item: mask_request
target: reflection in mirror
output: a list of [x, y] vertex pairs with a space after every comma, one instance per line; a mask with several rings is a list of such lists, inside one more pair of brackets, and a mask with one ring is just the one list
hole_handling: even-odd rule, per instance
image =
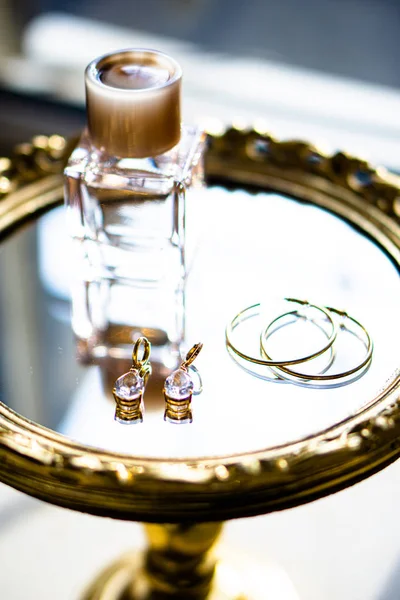
[[[55, 209], [17, 232], [0, 245], [0, 400], [24, 416], [82, 443], [140, 456], [165, 457], [197, 457], [259, 450], [274, 445], [286, 443], [328, 427], [354, 413], [372, 399], [397, 367], [400, 318], [398, 311], [400, 284], [398, 273], [388, 258], [375, 244], [342, 220], [314, 206], [304, 204], [274, 193], [250, 193], [240, 189], [232, 191], [213, 186], [203, 193], [200, 203], [190, 209], [188, 228], [197, 228], [200, 236], [187, 282], [186, 297], [186, 350], [197, 342], [204, 342], [204, 349], [195, 361], [203, 380], [203, 394], [192, 398], [193, 424], [179, 425], [165, 423], [163, 387], [168, 371], [155, 365], [144, 394], [144, 419], [142, 424], [125, 426], [114, 421], [115, 404], [112, 393], [115, 379], [130, 369], [130, 360], [110, 357], [95, 365], [79, 365], [70, 323], [69, 292], [71, 280], [70, 241], [66, 233], [64, 208]], [[324, 390], [265, 381], [251, 375], [236, 364], [226, 350], [224, 332], [226, 324], [244, 307], [257, 302], [271, 308], [276, 300], [287, 295], [345, 309], [367, 326], [375, 343], [372, 365], [364, 377], [346, 387]], [[353, 343], [345, 343], [342, 351], [350, 362], [360, 350]], [[288, 327], [282, 339], [289, 345], [290, 337]], [[263, 324], [255, 320], [252, 327], [259, 332]], [[311, 333], [302, 336], [312, 345]]]

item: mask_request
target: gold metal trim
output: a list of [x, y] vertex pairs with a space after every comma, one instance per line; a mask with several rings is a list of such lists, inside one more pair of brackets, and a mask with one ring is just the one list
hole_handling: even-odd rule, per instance
[[[73, 509], [106, 516], [151, 522], [215, 521], [260, 514], [308, 502], [353, 484], [387, 465], [400, 456], [400, 368], [386, 384], [383, 390], [356, 414], [317, 435], [282, 446], [239, 455], [183, 460], [164, 460], [146, 459], [107, 452], [81, 445], [31, 422], [0, 403], [0, 480], [43, 500]], [[233, 183], [277, 190], [328, 209], [356, 226], [383, 248], [400, 272], [400, 179], [342, 152], [328, 156], [306, 142], [276, 140], [263, 132], [230, 128], [220, 136], [210, 136], [205, 168], [208, 177]], [[60, 203], [62, 196], [62, 166], [69, 153], [68, 144], [60, 142], [59, 153], [50, 160], [51, 152], [44, 137], [40, 136], [41, 144], [31, 144], [28, 163], [18, 160], [0, 162], [3, 197], [0, 201], [0, 239], [23, 222]]]

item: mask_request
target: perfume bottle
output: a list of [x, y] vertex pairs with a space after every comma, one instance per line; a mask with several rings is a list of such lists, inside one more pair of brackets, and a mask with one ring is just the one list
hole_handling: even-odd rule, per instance
[[87, 118], [87, 126], [65, 169], [65, 199], [75, 255], [75, 281], [72, 292], [72, 326], [78, 341], [78, 355], [83, 361], [92, 362], [105, 357], [125, 358], [129, 356], [132, 343], [140, 336], [145, 335], [152, 344], [154, 360], [170, 367], [175, 363], [184, 334], [184, 295], [187, 270], [185, 246], [186, 212], [195, 189], [202, 185], [204, 134], [195, 127], [181, 125], [180, 118], [181, 69], [175, 60], [160, 52], [140, 49], [129, 49], [106, 55], [91, 62], [85, 71]]

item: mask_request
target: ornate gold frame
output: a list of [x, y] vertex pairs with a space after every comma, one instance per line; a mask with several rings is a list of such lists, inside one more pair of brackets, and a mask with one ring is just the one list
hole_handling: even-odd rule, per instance
[[[33, 496], [68, 508], [111, 517], [152, 522], [216, 521], [259, 514], [286, 508], [313, 500], [355, 483], [387, 465], [400, 455], [400, 371], [397, 371], [379, 394], [355, 415], [314, 436], [282, 446], [233, 456], [184, 460], [161, 460], [137, 458], [103, 451], [80, 445], [31, 422], [0, 403], [0, 480]], [[400, 272], [400, 179], [341, 152], [328, 156], [306, 142], [278, 141], [261, 131], [230, 128], [220, 136], [210, 135], [206, 163], [207, 177], [248, 186], [274, 189], [330, 210], [363, 231], [380, 245]], [[23, 222], [60, 203], [62, 198], [62, 167], [71, 149], [62, 138], [41, 136], [18, 148], [11, 160], [0, 158], [0, 240]]]

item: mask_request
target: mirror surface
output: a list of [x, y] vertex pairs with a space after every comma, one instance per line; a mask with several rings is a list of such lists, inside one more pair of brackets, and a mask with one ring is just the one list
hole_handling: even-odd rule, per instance
[[[106, 377], [98, 366], [83, 366], [78, 363], [70, 322], [69, 291], [72, 269], [63, 208], [54, 209], [34, 223], [19, 230], [0, 245], [0, 400], [23, 416], [84, 444], [142, 457], [197, 457], [250, 452], [293, 441], [331, 426], [359, 410], [375, 396], [398, 366], [400, 280], [398, 272], [386, 255], [373, 242], [337, 217], [316, 207], [273, 193], [250, 193], [240, 188], [232, 191], [215, 186], [204, 192], [196, 214], [188, 215], [196, 224], [200, 239], [188, 277], [186, 297], [187, 349], [196, 342], [202, 341], [205, 347], [195, 363], [203, 378], [203, 393], [193, 398], [193, 424], [175, 425], [164, 422], [163, 378], [156, 374], [149, 383], [145, 398], [145, 414], [143, 424], [125, 426], [114, 421], [113, 378], [127, 370], [111, 369]], [[274, 306], [275, 299], [287, 296], [345, 309], [366, 326], [374, 342], [372, 366], [364, 376], [348, 385], [329, 389], [318, 389], [285, 383], [269, 382], [251, 375], [232, 360], [225, 347], [225, 327], [238, 311], [251, 304], [261, 302], [268, 307]], [[354, 336], [343, 334], [338, 342], [338, 369], [352, 366], [364, 355], [364, 345]], [[265, 321], [255, 318], [241, 332], [249, 336], [247, 350], [256, 352], [259, 332]], [[308, 331], [297, 335], [296, 343], [313, 344], [325, 339], [323, 332], [309, 323], [301, 323]], [[290, 345], [297, 323], [276, 332], [270, 342]]]

